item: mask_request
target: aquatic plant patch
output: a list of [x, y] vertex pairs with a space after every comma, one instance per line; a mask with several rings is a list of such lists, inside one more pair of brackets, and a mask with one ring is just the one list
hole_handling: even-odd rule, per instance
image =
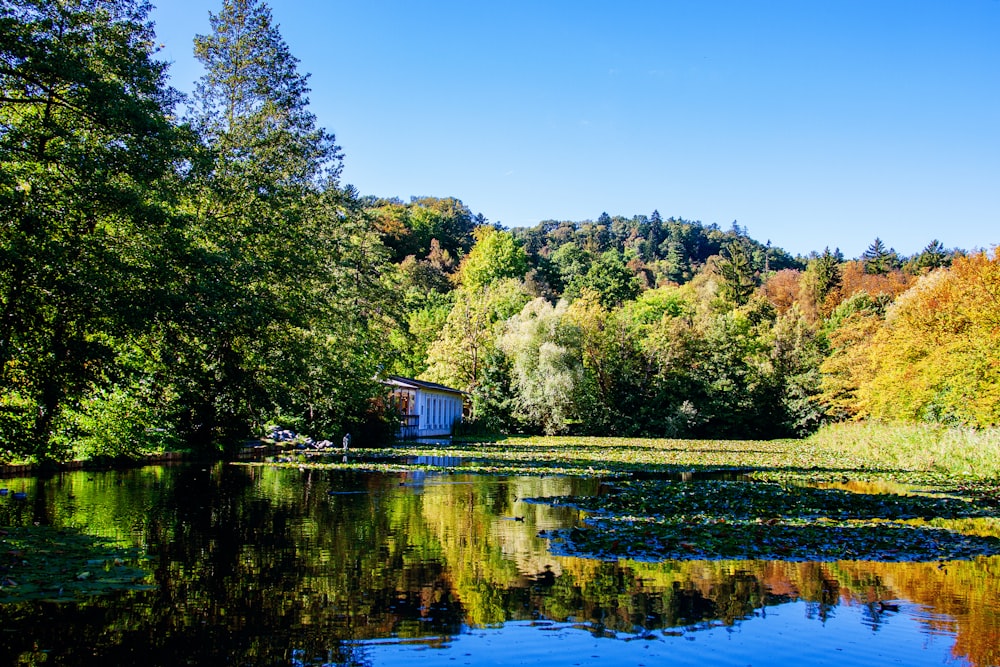
[[708, 519], [743, 520], [781, 518], [823, 518], [839, 520], [891, 520], [976, 517], [993, 515], [996, 510], [957, 498], [914, 495], [863, 494], [836, 489], [790, 486], [767, 482], [702, 481], [693, 482], [615, 480], [603, 485], [601, 496], [580, 496], [539, 499], [548, 504], [569, 504], [589, 512], [659, 516], [680, 516], [699, 520]]
[[[602, 558], [678, 559], [721, 558], [814, 560], [950, 560], [1000, 554], [1000, 538], [963, 533], [957, 520], [994, 516], [994, 510], [958, 498], [909, 495], [859, 494], [841, 490], [783, 486], [775, 483], [710, 481], [698, 482], [622, 481], [604, 485], [599, 496], [536, 498], [532, 502], [575, 507], [591, 514], [586, 526], [546, 534], [556, 552]], [[947, 521], [956, 520], [954, 530]]]
[[920, 527], [886, 522], [833, 521], [823, 519], [808, 521], [714, 521], [699, 522], [674, 518], [629, 517], [593, 518], [586, 527], [542, 533], [550, 542], [553, 553], [602, 559], [669, 560], [735, 559], [756, 560], [834, 561], [838, 560], [944, 562], [1000, 554], [1000, 542], [997, 538], [968, 535], [941, 528]]
[[[633, 438], [511, 437], [483, 442], [465, 440], [442, 444], [401, 443], [394, 447], [343, 456], [304, 454], [273, 461], [270, 465], [391, 472], [464, 473], [507, 475], [574, 475], [604, 480], [599, 496], [536, 499], [542, 503], [569, 505], [592, 515], [585, 526], [547, 536], [556, 552], [605, 558], [636, 557], [648, 559], [705, 558], [927, 560], [965, 558], [999, 553], [997, 538], [1000, 533], [1000, 485], [989, 471], [943, 469], [915, 454], [893, 458], [858, 443], [841, 445], [829, 440], [711, 441]], [[675, 481], [700, 478], [712, 481]]]
[[30, 600], [65, 601], [80, 597], [105, 594], [117, 591], [150, 588], [150, 572], [143, 568], [145, 560], [138, 552], [71, 529], [57, 529], [45, 526], [0, 528], [0, 604]]

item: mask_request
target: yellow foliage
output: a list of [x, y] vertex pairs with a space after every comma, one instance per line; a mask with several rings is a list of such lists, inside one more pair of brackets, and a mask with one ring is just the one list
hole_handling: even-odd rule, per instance
[[861, 388], [870, 384], [873, 374], [871, 351], [871, 342], [882, 323], [878, 315], [870, 312], [859, 312], [850, 315], [830, 336], [830, 342], [834, 352], [822, 363], [821, 400], [835, 416], [859, 418], [867, 415], [859, 399]]
[[861, 383], [858, 393], [860, 411], [882, 419], [945, 421], [983, 427], [1000, 424], [1000, 253], [991, 258], [981, 253], [968, 257], [958, 257], [950, 269], [941, 269], [921, 277], [913, 287], [899, 297], [887, 313], [885, 321], [869, 345], [867, 354], [873, 370], [870, 381]]

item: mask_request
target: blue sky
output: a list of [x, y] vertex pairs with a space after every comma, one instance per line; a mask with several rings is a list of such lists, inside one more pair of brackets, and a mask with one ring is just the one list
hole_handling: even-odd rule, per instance
[[[734, 219], [754, 237], [798, 254], [838, 246], [849, 257], [860, 255], [876, 236], [903, 254], [916, 253], [935, 238], [948, 247], [989, 248], [1000, 243], [1000, 0], [751, 0], [571, 1], [287, 0], [271, 2], [273, 15], [303, 72], [311, 73], [311, 107], [322, 126], [335, 133], [345, 153], [343, 179], [364, 193], [388, 197], [453, 196], [490, 220], [509, 226], [531, 226], [543, 220], [594, 220], [602, 213], [627, 215], [659, 213], [729, 227]], [[158, 0], [153, 16], [175, 87], [187, 92], [201, 73], [191, 54], [193, 36], [209, 32], [208, 14], [222, 5], [195, 0]]]

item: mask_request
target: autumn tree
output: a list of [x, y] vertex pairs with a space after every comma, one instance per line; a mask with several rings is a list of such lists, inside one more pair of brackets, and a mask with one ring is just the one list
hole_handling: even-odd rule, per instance
[[800, 289], [802, 280], [802, 272], [791, 269], [785, 269], [772, 274], [762, 287], [763, 294], [775, 307], [780, 314], [786, 312], [799, 302]]
[[938, 422], [983, 427], [1000, 425], [1000, 370], [997, 366], [1000, 352], [1000, 255], [994, 251], [992, 258], [984, 253], [956, 259], [950, 269], [939, 269], [922, 277], [889, 308], [883, 325], [873, 340], [871, 353], [872, 377], [859, 390], [859, 401], [864, 412], [879, 418]]

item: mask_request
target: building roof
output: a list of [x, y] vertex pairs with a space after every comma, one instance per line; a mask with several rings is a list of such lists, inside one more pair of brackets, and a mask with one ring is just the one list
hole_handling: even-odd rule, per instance
[[390, 375], [382, 382], [384, 384], [412, 389], [419, 389], [432, 390], [460, 394], [466, 394], [467, 392], [436, 383], [398, 376]]

